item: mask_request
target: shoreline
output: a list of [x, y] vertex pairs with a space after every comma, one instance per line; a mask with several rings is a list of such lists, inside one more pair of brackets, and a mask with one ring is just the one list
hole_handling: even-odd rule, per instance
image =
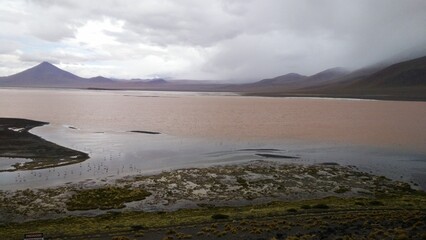
[[[153, 212], [171, 212], [183, 209], [195, 209], [217, 207], [239, 207], [276, 202], [294, 202], [336, 197], [344, 199], [374, 199], [381, 196], [392, 196], [425, 194], [424, 191], [413, 189], [409, 184], [362, 172], [354, 168], [328, 164], [309, 165], [281, 163], [274, 161], [258, 160], [242, 164], [222, 165], [203, 168], [187, 168], [168, 171], [150, 175], [125, 176], [114, 180], [98, 180], [88, 179], [75, 183], [63, 184], [59, 186], [33, 189], [15, 190], [0, 190], [0, 210], [3, 216], [0, 222], [28, 221], [38, 219], [55, 219], [70, 216], [96, 216], [105, 214], [112, 210], [122, 212], [132, 211]], [[115, 195], [122, 196], [123, 200], [117, 199], [109, 204], [105, 203], [110, 190]], [[88, 199], [92, 191], [104, 191], [104, 193], [95, 193], [96, 197]], [[142, 194], [140, 198], [136, 197], [135, 193]], [[102, 200], [105, 193], [106, 199]], [[80, 194], [80, 198], [74, 198]]]
[[261, 97], [284, 98], [309, 98], [328, 99], [326, 98], [335, 99], [347, 99], [364, 100], [387, 101], [397, 101], [420, 102], [426, 102], [426, 97], [424, 94], [412, 95], [407, 94], [403, 95], [379, 94], [381, 93], [375, 94], [343, 94], [335, 93], [337, 94], [321, 93], [284, 93], [286, 92], [280, 93], [276, 93], [272, 92], [266, 93], [259, 92], [253, 93], [248, 92], [244, 93], [240, 93], [241, 96], [256, 96]]
[[[246, 96], [263, 97], [284, 98], [288, 97], [301, 98], [320, 98], [343, 99], [375, 100], [380, 101], [403, 101], [426, 102], [426, 98], [423, 93], [411, 95], [407, 93], [399, 94], [390, 94], [386, 92], [382, 93], [378, 92], [378, 93], [345, 93], [308, 93], [299, 92], [301, 93], [287, 92], [247, 92], [241, 91], [237, 92], [227, 91], [195, 90], [179, 90], [157, 89], [140, 89], [122, 88], [124, 89], [116, 88], [85, 88], [43, 87], [0, 87], [0, 89], [32, 90], [66, 90], [89, 91], [111, 91], [115, 92], [120, 91], [148, 92], [173, 93], [210, 93], [214, 95], [215, 93], [219, 96]], [[228, 93], [233, 95], [223, 95]]]

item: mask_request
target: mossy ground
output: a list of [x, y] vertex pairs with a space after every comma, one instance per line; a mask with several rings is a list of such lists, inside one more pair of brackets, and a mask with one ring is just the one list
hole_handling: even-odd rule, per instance
[[75, 194], [70, 197], [66, 204], [68, 210], [72, 211], [76, 210], [107, 209], [119, 209], [125, 207], [124, 203], [129, 202], [142, 200], [151, 195], [150, 193], [142, 189], [132, 189], [128, 187], [116, 187], [110, 186], [106, 187], [93, 189], [77, 190]]
[[104, 214], [106, 209], [120, 209], [120, 211], [172, 211], [183, 208], [194, 208], [210, 206], [239, 206], [263, 203], [274, 201], [292, 201], [323, 198], [329, 196], [335, 196], [343, 198], [362, 197], [373, 200], [377, 197], [409, 194], [416, 192], [406, 183], [393, 181], [387, 178], [359, 172], [347, 167], [318, 165], [308, 166], [297, 164], [283, 164], [267, 161], [255, 161], [244, 164], [201, 168], [183, 169], [147, 176], [137, 176], [108, 181], [87, 180], [82, 182], [66, 184], [58, 187], [39, 189], [32, 189], [12, 191], [0, 191], [0, 222], [24, 221], [51, 218], [60, 218], [70, 215], [87, 215], [86, 211], [90, 209], [90, 214]]
[[[4, 224], [0, 226], [0, 239], [19, 239], [23, 233], [32, 232], [42, 232], [52, 239], [68, 239], [73, 236], [86, 236], [83, 238], [109, 239], [113, 236], [121, 235], [141, 239], [141, 232], [146, 231], [150, 233], [157, 232], [153, 235], [162, 235], [166, 236], [169, 229], [184, 228], [192, 225], [192, 233], [204, 234], [208, 236], [212, 235], [216, 238], [220, 232], [203, 230], [206, 224], [221, 223], [224, 229], [226, 224], [240, 225], [247, 221], [251, 225], [245, 228], [236, 228], [236, 234], [245, 234], [252, 231], [254, 235], [283, 232], [296, 235], [297, 231], [308, 234], [310, 229], [320, 233], [326, 231], [332, 231], [336, 232], [344, 226], [354, 226], [362, 230], [353, 231], [354, 235], [366, 236], [374, 233], [380, 235], [379, 230], [386, 233], [393, 232], [400, 227], [407, 236], [418, 234], [425, 229], [426, 209], [426, 196], [422, 193], [408, 195], [383, 197], [376, 200], [381, 202], [381, 205], [371, 203], [371, 199], [357, 198], [342, 198], [332, 197], [321, 199], [290, 202], [275, 202], [266, 204], [237, 207], [209, 207], [198, 209], [184, 209], [172, 212], [111, 212], [107, 214], [95, 217], [69, 217], [53, 220], [43, 220], [20, 223]], [[218, 220], [211, 217], [218, 214], [227, 215], [226, 219]], [[232, 228], [226, 231], [225, 235], [232, 236]], [[273, 223], [281, 220], [286, 220], [286, 224]], [[327, 209], [315, 208], [320, 205], [327, 206]], [[350, 231], [335, 234], [349, 234]], [[331, 227], [336, 230], [326, 230]], [[362, 229], [368, 227], [369, 231]], [[289, 209], [297, 210], [289, 212]], [[310, 209], [305, 208], [310, 205]]]

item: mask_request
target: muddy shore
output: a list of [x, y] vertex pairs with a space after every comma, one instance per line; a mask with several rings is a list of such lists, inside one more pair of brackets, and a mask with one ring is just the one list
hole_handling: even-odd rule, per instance
[[321, 165], [307, 166], [295, 164], [282, 164], [270, 161], [255, 161], [245, 164], [175, 170], [149, 176], [135, 176], [123, 178], [112, 182], [105, 181], [97, 182], [89, 180], [76, 184], [66, 184], [60, 187], [42, 189], [11, 191], [0, 191], [0, 237], [7, 239], [18, 239], [24, 232], [44, 232], [49, 239], [258, 239], [262, 237], [268, 239], [287, 239], [292, 236], [304, 239], [351, 236], [355, 239], [363, 239], [374, 236], [378, 238], [388, 239], [421, 239], [426, 228], [425, 222], [426, 212], [426, 196], [424, 192], [411, 189], [408, 184], [360, 172], [355, 169], [334, 165]]
[[42, 126], [48, 124], [47, 122], [43, 122], [24, 119], [8, 118], [0, 118], [0, 158], [7, 159], [18, 159], [25, 160], [22, 162], [18, 162], [9, 167], [0, 170], [0, 172], [5, 171], [28, 170], [48, 168], [78, 163], [88, 159], [89, 155], [86, 153], [67, 148], [45, 140], [29, 132], [32, 128]]

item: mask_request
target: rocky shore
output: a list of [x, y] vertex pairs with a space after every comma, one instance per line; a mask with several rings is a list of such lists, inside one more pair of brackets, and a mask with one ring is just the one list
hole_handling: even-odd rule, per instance
[[172, 211], [183, 209], [197, 209], [205, 207], [234, 206], [234, 207], [278, 201], [297, 201], [329, 197], [374, 199], [383, 195], [394, 195], [409, 194], [417, 191], [412, 189], [409, 184], [390, 180], [384, 177], [360, 172], [352, 168], [335, 165], [318, 165], [284, 164], [272, 161], [263, 161], [259, 160], [243, 164], [218, 166], [205, 168], [194, 168], [169, 171], [154, 175], [143, 175], [127, 177], [115, 180], [88, 180], [52, 188], [32, 189], [13, 191], [0, 191], [0, 210], [3, 217], [2, 221], [22, 221], [38, 219], [58, 218], [72, 215], [91, 216], [104, 214], [111, 210], [118, 211], [143, 211], [147, 212]]

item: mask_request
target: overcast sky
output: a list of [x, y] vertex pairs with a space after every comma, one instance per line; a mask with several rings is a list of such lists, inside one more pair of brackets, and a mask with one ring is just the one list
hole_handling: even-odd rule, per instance
[[143, 78], [164, 77], [178, 79], [207, 79], [240, 81], [267, 78], [294, 72], [309, 75], [325, 69], [339, 66], [354, 69], [397, 56], [405, 52], [418, 53], [426, 49], [426, 0], [420, 0], [211, 0], [102, 0], [96, 1], [90, 0], [0, 0], [0, 76], [9, 75], [35, 65], [43, 61], [47, 61], [83, 77], [102, 76], [120, 78]]

